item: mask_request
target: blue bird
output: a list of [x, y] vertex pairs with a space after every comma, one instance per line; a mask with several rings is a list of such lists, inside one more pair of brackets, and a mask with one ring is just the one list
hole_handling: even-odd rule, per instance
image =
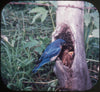
[[51, 61], [54, 61], [60, 53], [63, 45], [67, 43], [62, 39], [58, 39], [56, 40], [49, 45], [47, 47], [42, 55], [39, 60], [40, 62], [33, 70], [33, 71], [31, 72], [36, 73], [39, 68], [45, 64]]

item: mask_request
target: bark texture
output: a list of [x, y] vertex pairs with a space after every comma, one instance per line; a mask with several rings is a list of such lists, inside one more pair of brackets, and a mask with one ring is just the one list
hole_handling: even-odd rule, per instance
[[[71, 68], [67, 67], [68, 66], [63, 65], [62, 61], [60, 57], [62, 56], [60, 54], [59, 58], [56, 61], [55, 68], [54, 66], [54, 71], [58, 79], [60, 87], [62, 88], [66, 88], [70, 90], [77, 90], [81, 91], [90, 89], [92, 87], [90, 79], [87, 65], [86, 60], [85, 50], [84, 45], [84, 38], [83, 21], [84, 11], [80, 9], [76, 8], [66, 7], [58, 7], [56, 14], [56, 24], [57, 26], [55, 31], [53, 32], [52, 37], [52, 41], [57, 40], [55, 39], [61, 38], [67, 41], [71, 41], [68, 43], [71, 43], [74, 48], [73, 49], [73, 50], [75, 54]], [[84, 3], [81, 1], [58, 1], [58, 5], [72, 5], [78, 7], [84, 7]], [[69, 39], [68, 37], [69, 31], [71, 35], [70, 35]]]

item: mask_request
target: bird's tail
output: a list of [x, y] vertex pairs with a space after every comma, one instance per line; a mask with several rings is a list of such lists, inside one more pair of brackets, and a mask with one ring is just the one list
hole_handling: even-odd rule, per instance
[[37, 72], [39, 68], [50, 61], [49, 59], [46, 59], [44, 60], [33, 69], [32, 72], [35, 73]]
[[32, 71], [34, 73], [36, 73], [40, 67], [39, 68], [39, 64], [36, 66], [35, 67]]

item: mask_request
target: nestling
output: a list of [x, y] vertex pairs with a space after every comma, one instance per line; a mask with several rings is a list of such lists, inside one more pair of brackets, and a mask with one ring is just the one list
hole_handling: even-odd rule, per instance
[[70, 68], [73, 62], [74, 55], [74, 51], [69, 51], [67, 48], [63, 53], [62, 57], [62, 61], [64, 65], [68, 66]]

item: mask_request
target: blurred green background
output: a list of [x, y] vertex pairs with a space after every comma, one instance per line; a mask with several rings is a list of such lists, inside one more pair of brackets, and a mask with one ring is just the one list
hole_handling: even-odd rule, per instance
[[[30, 3], [47, 4], [53, 5], [54, 6], [49, 6], [22, 4], [7, 4], [3, 9], [1, 15], [1, 65], [1, 76], [3, 81], [5, 85], [12, 90], [29, 91], [35, 90], [40, 91], [45, 91], [43, 90], [50, 91], [55, 91], [57, 86], [58, 86], [58, 82], [56, 77], [53, 71], [54, 62], [45, 65], [35, 74], [32, 73], [32, 69], [38, 64], [38, 60], [46, 46], [51, 42], [51, 35], [54, 30], [56, 26], [56, 15], [57, 1], [39, 1], [33, 2], [35, 1], [31, 0]], [[91, 81], [94, 86], [98, 79], [99, 65], [99, 18], [99, 14], [97, 10], [95, 9], [84, 9], [84, 36], [86, 55], [88, 67], [90, 71]], [[85, 7], [94, 7], [92, 4], [85, 2]]]

